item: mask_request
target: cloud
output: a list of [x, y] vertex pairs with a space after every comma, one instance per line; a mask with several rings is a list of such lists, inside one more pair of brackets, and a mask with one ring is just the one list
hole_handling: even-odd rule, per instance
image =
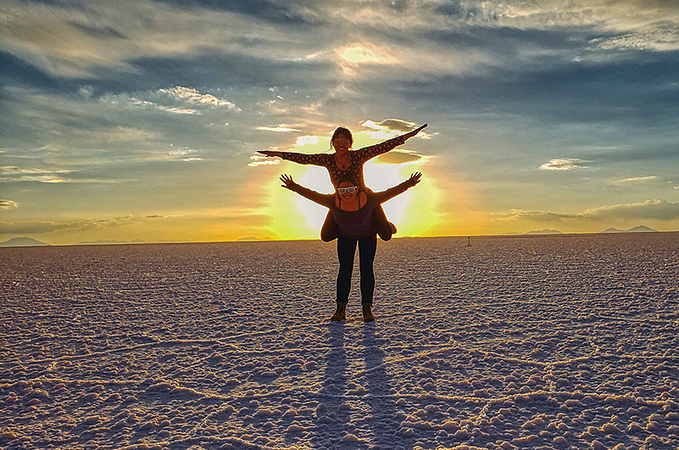
[[390, 48], [386, 46], [382, 46], [367, 42], [359, 42], [342, 47], [335, 50], [336, 57], [336, 61], [345, 76], [352, 77], [359, 75], [358, 68], [363, 65], [394, 65], [400, 63], [399, 59], [395, 56]]
[[364, 126], [376, 130], [385, 130], [398, 131], [404, 133], [411, 131], [417, 128], [418, 125], [415, 123], [406, 121], [399, 119], [386, 119], [379, 122], [375, 122], [371, 120], [366, 120], [360, 124]]
[[0, 166], [0, 174], [5, 175], [25, 175], [48, 174], [58, 174], [69, 173], [73, 170], [61, 169], [34, 168], [30, 167], [5, 166]]
[[422, 160], [423, 156], [412, 151], [406, 150], [393, 150], [389, 152], [381, 155], [374, 161], [378, 163], [389, 164], [404, 164]]
[[77, 178], [66, 177], [62, 174], [77, 173], [77, 171], [65, 169], [55, 169], [11, 166], [0, 166], [0, 183], [30, 182], [49, 183], [93, 183], [114, 184], [121, 183], [128, 180], [116, 179]]
[[309, 135], [304, 135], [306, 136], [301, 136], [296, 139], [295, 147], [301, 147], [303, 146], [316, 144], [319, 142], [319, 138], [317, 136]]
[[162, 215], [158, 215], [157, 214], [153, 215], [148, 215], [144, 217], [147, 219], [153, 219], [160, 218], [164, 218], [166, 217]]
[[548, 162], [541, 165], [538, 169], [545, 170], [570, 170], [580, 168], [587, 168], [587, 166], [580, 165], [579, 163], [588, 162], [575, 158], [562, 158], [558, 159], [553, 159]]
[[310, 8], [303, 8], [294, 4], [290, 5], [282, 4], [278, 2], [266, 0], [237, 0], [217, 2], [213, 0], [160, 0], [164, 3], [175, 5], [184, 9], [190, 8], [194, 9], [207, 8], [220, 11], [226, 11], [254, 17], [262, 20], [285, 24], [298, 27], [301, 26], [310, 26], [318, 21], [317, 17], [311, 13]]
[[660, 177], [656, 176], [645, 176], [643, 177], [637, 177], [627, 178], [615, 181], [614, 184], [621, 185], [639, 184], [642, 183], [657, 179]]
[[655, 199], [637, 203], [609, 205], [588, 209], [584, 212], [572, 214], [549, 211], [534, 211], [512, 210], [506, 213], [494, 214], [502, 220], [525, 220], [533, 222], [591, 221], [602, 221], [614, 219], [622, 219], [627, 220], [642, 219], [662, 221], [668, 221], [679, 219], [679, 203]]
[[503, 220], [527, 220], [533, 222], [547, 222], [564, 221], [585, 220], [588, 218], [580, 214], [572, 214], [560, 213], [552, 211], [525, 211], [516, 209], [505, 213], [493, 214]]
[[178, 149], [170, 151], [166, 153], [170, 156], [169, 160], [184, 161], [184, 162], [197, 161], [202, 161], [203, 158], [196, 156], [191, 156], [197, 154], [198, 152], [197, 150], [184, 148], [180, 148]]
[[0, 183], [28, 182], [51, 183], [119, 183], [124, 180], [113, 180], [77, 178], [66, 177], [62, 174], [74, 173], [76, 171], [65, 169], [55, 169], [28, 167], [8, 166], [0, 166]]
[[302, 130], [291, 128], [284, 124], [280, 124], [276, 127], [265, 127], [261, 126], [255, 128], [258, 130], [276, 132], [298, 132]]
[[230, 110], [233, 109], [238, 109], [235, 104], [227, 100], [219, 98], [211, 94], [201, 94], [197, 89], [178, 86], [167, 89], [159, 89], [157, 93], [166, 94], [171, 98], [177, 100], [198, 105], [204, 105], [214, 107], [224, 107]]
[[39, 234], [60, 231], [75, 231], [79, 232], [84, 231], [110, 229], [138, 223], [139, 219], [131, 215], [111, 218], [94, 218], [82, 219], [74, 221], [26, 221], [8, 222], [0, 221], [0, 234]]
[[0, 199], [0, 210], [16, 208], [18, 207], [18, 203], [14, 201], [5, 199]]
[[[285, 53], [286, 57], [301, 57], [308, 53], [305, 47], [317, 45], [310, 39], [306, 45], [300, 36], [314, 29], [303, 16], [313, 20], [317, 17], [311, 8], [274, 6], [278, 3], [263, 0], [219, 2], [205, 2], [204, 7], [196, 0], [190, 8], [183, 2], [120, 0], [113, 3], [79, 1], [40, 3], [7, 0], [3, 5], [3, 14], [0, 18], [0, 50], [5, 50], [47, 73], [62, 77], [96, 80], [102, 77], [115, 80], [119, 73], [138, 74], [137, 61], [144, 58], [150, 59], [232, 52], [262, 56], [283, 53], [277, 52], [280, 42], [288, 43], [296, 40], [295, 50]], [[277, 15], [272, 11], [285, 11]], [[259, 14], [263, 9], [270, 13]], [[227, 2], [233, 7], [224, 7]]]
[[[360, 123], [362, 126], [371, 129], [364, 132], [374, 139], [388, 139], [416, 129], [419, 125], [415, 123], [399, 119], [395, 119], [387, 119], [377, 122], [368, 119]], [[422, 131], [416, 136], [422, 138], [429, 139], [430, 135], [423, 131]]]
[[604, 206], [587, 210], [584, 214], [594, 218], [601, 219], [617, 218], [620, 219], [649, 219], [661, 221], [667, 221], [679, 219], [679, 203], [655, 199], [639, 203], [621, 204]]
[[251, 162], [247, 165], [250, 167], [254, 167], [264, 165], [276, 165], [280, 163], [280, 158], [270, 158], [264, 155], [260, 154], [254, 154], [250, 156]]
[[201, 115], [209, 109], [224, 109], [237, 112], [242, 111], [234, 103], [207, 93], [202, 93], [195, 89], [178, 86], [170, 88], [162, 88], [157, 90], [137, 92], [132, 94], [108, 94], [101, 97], [99, 101], [105, 104], [122, 107], [161, 111], [174, 114], [193, 115]]

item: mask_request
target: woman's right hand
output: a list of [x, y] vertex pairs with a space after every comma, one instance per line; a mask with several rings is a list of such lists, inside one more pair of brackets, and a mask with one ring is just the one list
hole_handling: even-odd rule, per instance
[[267, 150], [265, 151], [256, 151], [259, 153], [264, 155], [268, 157], [282, 157], [282, 152], [278, 151], [271, 151]]
[[420, 179], [422, 175], [420, 172], [417, 172], [412, 174], [408, 180], [405, 181], [411, 184], [411, 186], [414, 186], [420, 182]]
[[291, 190], [296, 184], [291, 176], [290, 176], [286, 174], [281, 174], [280, 179], [283, 183], [281, 186]]

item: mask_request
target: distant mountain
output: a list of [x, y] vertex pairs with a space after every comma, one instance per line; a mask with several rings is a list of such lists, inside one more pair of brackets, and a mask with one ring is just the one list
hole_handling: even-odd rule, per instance
[[530, 231], [524, 234], [531, 235], [532, 235], [539, 234], [537, 235], [552, 234], [562, 234], [564, 233], [558, 230], [546, 229], [542, 229], [544, 230], [538, 230]]
[[601, 232], [602, 233], [627, 233], [650, 232], [658, 232], [658, 231], [643, 225], [642, 225], [626, 230], [621, 230], [611, 227]]
[[14, 247], [35, 246], [49, 246], [51, 245], [31, 238], [25, 237], [17, 237], [7, 240], [9, 241], [0, 242], [0, 247]]
[[627, 232], [657, 232], [659, 231], [645, 226], [644, 225], [640, 225], [638, 226], [627, 230]]

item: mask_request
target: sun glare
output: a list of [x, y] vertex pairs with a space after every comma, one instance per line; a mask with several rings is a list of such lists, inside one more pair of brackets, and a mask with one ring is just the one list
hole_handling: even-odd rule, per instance
[[[295, 204], [302, 215], [306, 218], [306, 222], [309, 228], [320, 231], [329, 208], [317, 204], [301, 196], [297, 195], [295, 200]], [[321, 193], [333, 193], [334, 191], [326, 169], [318, 167], [308, 167], [299, 177], [298, 183], [308, 188]]]
[[383, 191], [399, 184], [409, 178], [412, 173], [420, 171], [424, 173], [422, 180], [418, 185], [384, 203], [383, 208], [388, 219], [395, 224], [398, 229], [397, 237], [410, 236], [422, 236], [427, 234], [428, 229], [435, 225], [437, 216], [435, 213], [438, 202], [438, 193], [434, 186], [433, 180], [429, 179], [421, 168], [427, 161], [421, 161], [399, 164], [382, 164], [370, 161], [364, 165], [364, 173], [366, 185], [374, 191]]
[[[411, 236], [425, 236], [439, 225], [439, 215], [438, 210], [441, 201], [432, 172], [423, 169], [429, 159], [424, 159], [397, 164], [377, 162], [373, 159], [364, 164], [365, 185], [377, 193], [395, 186], [406, 180], [412, 173], [420, 171], [424, 174], [421, 182], [416, 186], [397, 196], [383, 204], [386, 216], [399, 229], [396, 237]], [[294, 193], [280, 187], [281, 183], [277, 178], [267, 184], [271, 201], [269, 209], [272, 220], [271, 227], [278, 239], [317, 239], [328, 209]], [[333, 193], [334, 189], [326, 169], [322, 167], [290, 164], [280, 167], [282, 173], [288, 173], [301, 185], [321, 193]], [[326, 141], [311, 144], [312, 150], [325, 151]]]

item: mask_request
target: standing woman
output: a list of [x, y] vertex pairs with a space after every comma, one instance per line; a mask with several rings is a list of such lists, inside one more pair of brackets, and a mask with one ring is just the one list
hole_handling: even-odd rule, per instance
[[402, 193], [419, 182], [422, 175], [418, 172], [402, 183], [385, 191], [375, 193], [361, 189], [352, 174], [346, 174], [339, 179], [335, 194], [321, 194], [297, 184], [290, 176], [283, 174], [280, 178], [284, 187], [328, 208], [338, 227], [337, 248], [340, 267], [337, 279], [337, 309], [330, 321], [340, 321], [346, 319], [346, 307], [350, 290], [355, 250], [359, 246], [360, 271], [361, 277], [360, 281], [363, 317], [365, 322], [370, 322], [375, 320], [372, 310], [373, 297], [375, 282], [373, 263], [377, 246], [376, 229], [373, 222], [373, 212], [382, 203]]
[[[329, 172], [333, 186], [338, 187], [341, 177], [350, 173], [355, 181], [356, 186], [366, 192], [371, 192], [365, 185], [363, 177], [363, 163], [376, 156], [387, 152], [402, 144], [408, 139], [418, 134], [427, 124], [420, 127], [410, 132], [375, 145], [352, 151], [353, 139], [351, 132], [347, 128], [339, 127], [334, 131], [331, 141], [331, 146], [336, 151], [331, 154], [303, 154], [290, 152], [270, 151], [258, 151], [263, 154], [270, 157], [278, 157], [301, 164], [308, 164], [326, 167]], [[373, 209], [374, 223], [377, 232], [383, 240], [388, 241], [396, 230], [395, 226], [387, 220], [381, 205]], [[321, 240], [328, 242], [338, 237], [338, 225], [330, 211], [326, 217], [321, 232]]]

